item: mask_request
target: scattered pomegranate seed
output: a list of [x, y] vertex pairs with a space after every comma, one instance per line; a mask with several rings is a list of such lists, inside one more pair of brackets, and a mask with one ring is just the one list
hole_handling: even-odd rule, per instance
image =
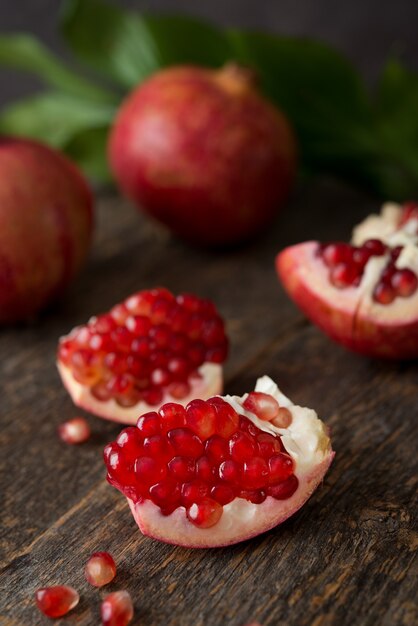
[[91, 434], [90, 428], [86, 420], [82, 417], [75, 417], [59, 425], [58, 429], [58, 433], [61, 440], [69, 444], [79, 444], [88, 440]]
[[134, 613], [134, 609], [130, 593], [124, 590], [112, 593], [106, 596], [101, 605], [101, 617], [103, 626], [127, 626], [132, 621]]
[[[231, 405], [218, 396], [207, 401], [195, 400], [189, 403], [186, 408], [176, 403], [167, 403], [157, 412], [149, 412], [140, 417], [136, 427], [125, 428], [119, 435], [116, 441], [105, 447], [104, 456], [108, 471], [108, 481], [135, 502], [149, 499], [161, 509], [162, 514], [168, 515], [180, 506], [184, 506], [189, 520], [198, 527], [207, 528], [217, 523], [222, 515], [222, 507], [238, 496], [259, 504], [269, 495], [278, 499], [289, 498], [297, 487], [292, 458], [287, 454], [280, 437], [263, 431], [247, 418], [238, 414]], [[267, 417], [276, 416], [282, 426], [290, 423], [292, 417], [289, 410], [271, 401], [267, 394], [249, 395], [251, 406]]]
[[190, 383], [199, 367], [206, 362], [221, 363], [226, 359], [228, 343], [225, 335], [224, 324], [211, 302], [184, 293], [176, 298], [168, 291], [160, 288], [135, 294], [113, 308], [110, 312], [91, 319], [87, 325], [80, 327], [61, 340], [58, 351], [58, 360], [67, 367], [78, 382], [90, 388], [92, 393], [97, 400], [105, 402], [113, 397], [121, 407], [131, 407], [142, 401], [154, 406], [160, 405], [166, 390], [176, 399], [184, 399], [190, 394]]
[[108, 552], [96, 552], [91, 555], [86, 564], [85, 569], [85, 577], [90, 584], [96, 587], [101, 587], [111, 582], [114, 578], [116, 574], [116, 565], [114, 559]]
[[39, 610], [47, 616], [53, 618], [55, 618], [63, 616], [76, 607], [79, 601], [79, 595], [75, 589], [69, 586], [60, 585], [62, 586], [52, 586], [38, 589], [35, 593], [35, 600]]
[[279, 410], [279, 404], [275, 398], [268, 394], [254, 391], [254, 392], [249, 393], [243, 404], [244, 408], [253, 413], [260, 419], [267, 421], [270, 421], [277, 417]]

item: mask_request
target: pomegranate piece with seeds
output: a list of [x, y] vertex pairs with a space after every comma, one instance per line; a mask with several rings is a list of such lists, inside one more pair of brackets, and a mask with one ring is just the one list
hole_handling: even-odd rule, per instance
[[107, 552], [96, 552], [91, 555], [86, 564], [85, 569], [85, 578], [90, 584], [96, 587], [101, 587], [111, 582], [116, 577], [116, 565], [112, 556]]
[[[211, 302], [189, 294], [182, 294], [176, 297], [162, 287], [134, 294], [112, 308], [110, 312], [92, 318], [86, 325], [75, 328], [71, 333], [60, 340], [58, 351], [58, 367], [61, 377], [75, 404], [101, 417], [124, 423], [136, 423], [138, 415], [172, 400], [185, 405], [195, 397], [206, 398], [222, 391], [222, 364], [227, 355], [228, 343], [224, 329], [224, 323]], [[210, 424], [202, 424], [200, 428], [209, 428]], [[229, 417], [224, 416], [226, 429]], [[195, 421], [199, 421], [197, 407]]]
[[405, 205], [385, 204], [380, 215], [371, 215], [353, 230], [352, 244], [340, 243], [319, 244], [313, 241], [292, 246], [279, 253], [276, 260], [278, 274], [289, 295], [308, 317], [332, 338], [350, 349], [369, 356], [402, 359], [418, 357], [418, 204], [409, 203]]
[[62, 585], [58, 586], [52, 586], [38, 589], [35, 593], [35, 601], [40, 611], [50, 618], [55, 618], [63, 616], [76, 607], [79, 601], [79, 595], [75, 589], [69, 586]]
[[104, 454], [108, 481], [126, 496], [135, 519], [143, 533], [165, 542], [191, 547], [211, 547], [233, 544], [264, 532], [282, 522], [301, 507], [322, 480], [332, 460], [334, 454], [324, 425], [312, 410], [293, 405], [267, 376], [257, 382], [255, 391], [242, 397], [214, 397], [207, 400], [194, 400], [185, 407], [172, 403], [166, 404], [157, 412], [148, 413], [140, 417], [136, 427], [129, 427], [122, 431], [116, 441], [107, 445]]
[[90, 438], [91, 434], [90, 428], [85, 418], [81, 417], [76, 417], [61, 424], [58, 428], [58, 434], [62, 441], [69, 444], [79, 444], [85, 442]]
[[103, 626], [127, 626], [132, 621], [134, 613], [134, 609], [131, 597], [128, 591], [123, 590], [121, 591], [113, 592], [105, 597], [101, 606], [101, 617]]

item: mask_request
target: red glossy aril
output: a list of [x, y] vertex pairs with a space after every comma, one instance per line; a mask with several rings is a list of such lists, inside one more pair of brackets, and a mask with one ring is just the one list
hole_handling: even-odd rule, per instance
[[75, 589], [69, 586], [52, 586], [38, 589], [35, 593], [35, 599], [37, 606], [42, 613], [51, 618], [55, 618], [63, 616], [77, 606], [79, 599], [79, 595]]
[[279, 410], [279, 404], [275, 398], [268, 394], [253, 391], [253, 392], [249, 393], [243, 404], [245, 409], [255, 414], [260, 420], [270, 421], [277, 417]]
[[386, 305], [391, 303], [395, 298], [396, 294], [393, 288], [389, 285], [383, 282], [377, 284], [374, 290], [373, 295], [374, 300], [380, 304]]
[[398, 269], [393, 275], [391, 280], [392, 286], [398, 296], [403, 297], [408, 297], [412, 295], [417, 290], [418, 282], [417, 276], [411, 270], [407, 269]]
[[165, 391], [180, 401], [190, 394], [190, 382], [195, 371], [206, 362], [221, 363], [227, 356], [227, 342], [223, 322], [212, 304], [193, 296], [176, 298], [165, 289], [156, 289], [137, 293], [111, 309], [110, 313], [91, 319], [86, 326], [78, 328], [60, 342], [58, 356], [79, 383], [90, 388], [95, 398], [101, 402], [106, 402], [113, 397], [121, 407], [133, 407], [142, 400], [152, 406], [160, 405]]
[[96, 552], [91, 555], [86, 564], [85, 569], [85, 576], [87, 581], [92, 585], [96, 587], [101, 587], [111, 582], [116, 577], [116, 565], [112, 556], [107, 552]]
[[126, 591], [117, 591], [106, 596], [101, 605], [101, 614], [102, 626], [127, 626], [132, 621], [134, 613], [134, 608], [130, 594]]
[[215, 525], [220, 519], [222, 515], [223, 509], [222, 505], [210, 498], [205, 498], [199, 503], [192, 504], [187, 510], [187, 517], [192, 523], [201, 528], [209, 528]]
[[343, 288], [348, 287], [354, 284], [360, 273], [356, 265], [352, 264], [341, 263], [336, 266], [332, 268], [330, 275], [331, 282], [335, 287], [339, 288]]
[[299, 483], [297, 478], [294, 474], [286, 480], [273, 485], [267, 486], [267, 494], [278, 500], [282, 500], [290, 498], [296, 491]]
[[[238, 496], [259, 505], [270, 495], [285, 498], [289, 488], [278, 489], [278, 483], [285, 482], [293, 475], [293, 461], [286, 452], [280, 437], [261, 430], [245, 416], [241, 416], [223, 399], [216, 397], [206, 401], [192, 401], [186, 408], [174, 403], [167, 403], [157, 412], [149, 412], [140, 418], [136, 427], [125, 428], [114, 443], [109, 444], [105, 449], [104, 457], [108, 468], [108, 480], [134, 501], [150, 500], [159, 507], [163, 515], [169, 515], [179, 506], [185, 507], [189, 521], [203, 528], [216, 523], [222, 513], [222, 507]], [[291, 423], [290, 411], [271, 402], [261, 393], [252, 398], [256, 410], [277, 416], [273, 419]], [[212, 431], [220, 424], [224, 436]], [[276, 490], [270, 494], [270, 486]]]
[[272, 423], [278, 428], [288, 428], [292, 422], [292, 415], [289, 409], [285, 407], [280, 407], [277, 417], [272, 420]]
[[86, 420], [82, 417], [75, 417], [61, 424], [58, 428], [59, 437], [65, 442], [69, 444], [79, 444], [89, 440], [91, 433], [90, 428]]

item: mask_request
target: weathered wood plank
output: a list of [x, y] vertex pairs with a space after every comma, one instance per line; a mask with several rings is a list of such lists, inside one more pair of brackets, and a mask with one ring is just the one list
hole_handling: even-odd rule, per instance
[[[412, 514], [416, 496], [417, 458], [411, 442], [416, 430], [418, 364], [401, 365], [373, 362], [348, 353], [328, 341], [297, 312], [277, 284], [273, 264], [274, 254], [284, 245], [306, 238], [334, 239], [346, 236], [350, 226], [371, 209], [367, 199], [331, 183], [300, 190], [292, 205], [266, 237], [246, 248], [216, 253], [191, 249], [168, 237], [117, 199], [102, 202], [96, 247], [88, 269], [65, 299], [38, 322], [25, 328], [1, 330], [0, 339], [2, 394], [0, 443], [4, 449], [0, 459], [4, 469], [0, 482], [3, 498], [1, 540], [2, 558], [0, 622], [4, 626], [46, 624], [33, 607], [32, 592], [41, 584], [69, 582], [83, 593], [79, 608], [64, 623], [96, 624], [100, 598], [104, 594], [89, 587], [83, 577], [83, 563], [92, 550], [110, 549], [120, 566], [118, 577], [109, 589], [130, 588], [139, 613], [135, 623], [176, 625], [237, 626], [255, 618], [266, 626], [385, 624], [412, 625], [415, 621], [413, 562], [417, 540]], [[322, 488], [301, 512], [277, 530], [235, 547], [210, 551], [190, 551], [163, 545], [140, 536], [122, 497], [104, 482], [101, 447], [119, 431], [119, 427], [92, 418], [95, 438], [79, 448], [65, 446], [56, 439], [56, 426], [76, 413], [58, 380], [53, 361], [58, 336], [137, 289], [161, 283], [177, 291], [192, 291], [213, 298], [227, 319], [233, 349], [226, 370], [227, 392], [240, 394], [252, 387], [257, 376], [268, 372], [296, 402], [314, 407], [330, 423], [338, 456]]]

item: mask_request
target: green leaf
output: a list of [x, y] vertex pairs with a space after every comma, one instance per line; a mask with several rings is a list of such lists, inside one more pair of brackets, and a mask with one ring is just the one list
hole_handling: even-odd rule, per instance
[[107, 158], [107, 142], [109, 127], [99, 127], [80, 132], [72, 138], [65, 148], [66, 154], [76, 162], [89, 178], [99, 183], [108, 183], [112, 180], [108, 165]]
[[76, 134], [86, 130], [105, 126], [111, 123], [115, 113], [114, 107], [109, 105], [99, 105], [94, 102], [86, 100], [85, 101], [57, 92], [45, 92], [44, 94], [23, 100], [10, 106], [3, 111], [0, 117], [0, 132], [7, 134], [32, 137], [46, 142], [53, 146], [63, 148]]
[[74, 52], [94, 69], [117, 82], [125, 88], [131, 88], [160, 67], [158, 52], [154, 40], [141, 16], [122, 11], [114, 5], [108, 4], [99, 0], [70, 0], [66, 5], [62, 17], [61, 27], [65, 37]]
[[377, 170], [375, 174], [376, 182], [383, 191], [391, 192], [392, 197], [403, 200], [418, 196], [418, 76], [407, 70], [397, 61], [393, 59], [386, 64], [381, 77], [377, 93], [376, 104], [376, 123], [381, 156]]
[[237, 60], [255, 68], [266, 93], [286, 114], [296, 130], [304, 163], [309, 169], [318, 170], [325, 168], [332, 171], [345, 172], [348, 165], [357, 169], [359, 159], [365, 159], [376, 150], [372, 126], [372, 111], [366, 92], [358, 75], [344, 57], [324, 44], [304, 39], [288, 38], [249, 32], [231, 31], [230, 36]]
[[209, 67], [218, 67], [232, 59], [234, 53], [227, 34], [220, 29], [200, 19], [183, 16], [146, 16], [145, 21], [150, 32], [155, 40], [158, 51], [159, 62], [164, 66], [178, 64], [194, 64]]
[[33, 37], [25, 34], [16, 34], [14, 35], [0, 35], [0, 65], [25, 71], [35, 74], [48, 85], [59, 90], [73, 95], [91, 99], [100, 102], [108, 102], [114, 100], [114, 96], [101, 88], [93, 85], [86, 80], [70, 70]]
[[148, 76], [164, 66], [187, 63], [208, 66], [220, 66], [232, 56], [232, 49], [225, 33], [202, 20], [178, 16], [143, 16], [137, 13], [124, 11], [115, 6], [99, 0], [70, 0], [63, 15], [62, 30], [73, 51], [93, 68], [127, 88], [132, 88]]

